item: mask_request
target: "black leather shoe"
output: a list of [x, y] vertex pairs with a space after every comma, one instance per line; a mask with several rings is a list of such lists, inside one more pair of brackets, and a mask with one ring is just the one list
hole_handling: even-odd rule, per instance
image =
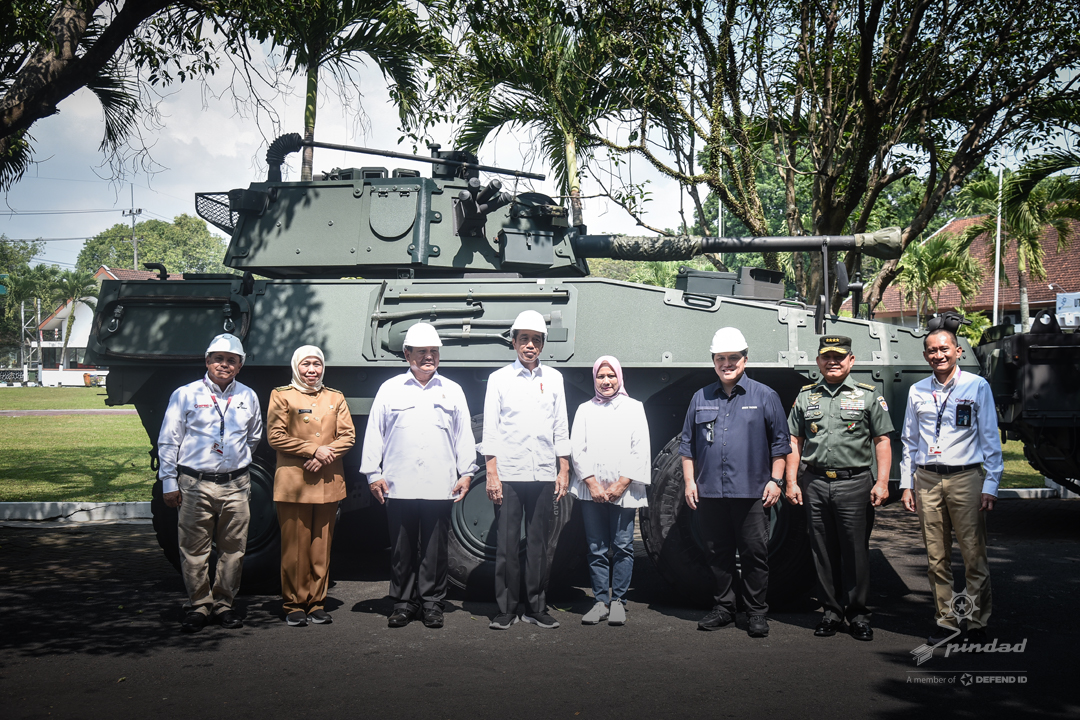
[[850, 623], [850, 634], [854, 639], [862, 641], [871, 641], [873, 638], [873, 630], [868, 622], [857, 622], [859, 621]]
[[698, 629], [705, 631], [713, 631], [724, 627], [734, 622], [734, 616], [726, 610], [719, 608], [715, 608], [698, 622]]
[[429, 628], [442, 628], [444, 625], [444, 615], [442, 610], [438, 608], [424, 608], [422, 615], [422, 621], [424, 625]]
[[843, 621], [830, 618], [823, 618], [816, 627], [813, 634], [818, 637], [830, 637], [835, 635], [843, 626]]
[[230, 629], [237, 629], [243, 627], [243, 621], [231, 610], [227, 610], [216, 617], [223, 628]]
[[207, 617], [201, 613], [195, 612], [188, 612], [181, 623], [181, 627], [184, 632], [191, 633], [197, 632], [205, 626]]
[[975, 628], [967, 631], [965, 638], [964, 638], [967, 643], [985, 644], [988, 640], [987, 633], [985, 628]]
[[750, 637], [757, 638], [767, 637], [769, 633], [769, 626], [765, 615], [750, 615], [749, 619], [747, 632]]
[[306, 627], [308, 623], [308, 616], [302, 611], [294, 611], [287, 614], [286, 621], [288, 626], [297, 627]]
[[951, 639], [959, 639], [960, 635], [957, 629], [944, 627], [935, 625], [933, 629], [927, 638], [927, 644], [933, 646]]
[[413, 611], [406, 609], [395, 609], [393, 613], [388, 618], [388, 627], [395, 628], [406, 627], [414, 617]]

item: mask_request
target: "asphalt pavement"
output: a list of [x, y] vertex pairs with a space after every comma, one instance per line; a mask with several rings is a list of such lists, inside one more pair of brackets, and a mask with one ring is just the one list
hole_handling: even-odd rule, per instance
[[695, 629], [703, 610], [687, 606], [669, 591], [639, 547], [626, 627], [580, 625], [592, 601], [582, 588], [552, 603], [562, 627], [550, 631], [519, 623], [503, 633], [487, 629], [495, 605], [451, 596], [445, 628], [432, 631], [415, 622], [402, 630], [386, 628], [389, 555], [384, 551], [358, 554], [345, 529], [334, 547], [330, 601], [334, 624], [293, 629], [282, 623], [278, 596], [243, 593], [238, 604], [246, 626], [235, 632], [212, 626], [192, 636], [179, 633], [183, 582], [159, 552], [151, 526], [82, 524], [63, 528], [0, 528], [0, 706], [3, 718], [388, 718], [782, 718], [1079, 717], [1080, 695], [1074, 683], [1080, 634], [1073, 606], [1080, 593], [1080, 500], [1000, 501], [989, 522], [994, 608], [989, 636], [1017, 653], [938, 653], [919, 666], [912, 655], [930, 627], [931, 605], [917, 520], [896, 505], [880, 510], [872, 542], [875, 640], [865, 644], [845, 635], [813, 638], [818, 612], [811, 606], [770, 613], [771, 633], [767, 639], [749, 639], [742, 615], [738, 627], [705, 634]]

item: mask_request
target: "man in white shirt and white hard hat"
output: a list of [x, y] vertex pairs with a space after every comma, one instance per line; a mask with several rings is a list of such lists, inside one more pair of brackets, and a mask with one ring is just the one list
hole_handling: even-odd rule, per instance
[[[198, 632], [212, 615], [224, 628], [240, 628], [244, 624], [232, 607], [240, 582], [249, 524], [250, 467], [252, 454], [262, 438], [263, 422], [259, 400], [252, 389], [234, 380], [247, 357], [240, 339], [227, 333], [214, 338], [205, 351], [206, 376], [176, 389], [170, 399], [158, 437], [159, 473], [165, 505], [179, 508], [178, 535], [182, 573], [188, 595], [182, 629], [187, 632]], [[209, 560], [213, 541], [218, 555], [213, 589], [209, 580]]]
[[[513, 346], [518, 357], [513, 363], [493, 372], [488, 380], [485, 400], [482, 450], [486, 460], [486, 488], [497, 516], [496, 591], [498, 613], [488, 627], [506, 630], [519, 619], [542, 628], [556, 628], [559, 624], [546, 610], [546, 593], [552, 508], [567, 492], [569, 481], [569, 457], [571, 453], [563, 378], [557, 370], [539, 363], [548, 328], [542, 314], [529, 310], [519, 313], [511, 328]], [[524, 579], [519, 558], [519, 538], [523, 519], [526, 539]]]
[[465, 498], [477, 468], [471, 419], [464, 392], [458, 384], [438, 374], [442, 341], [432, 324], [420, 322], [409, 327], [404, 340], [404, 352], [409, 370], [383, 383], [375, 397], [367, 422], [360, 469], [367, 477], [372, 494], [386, 506], [392, 547], [390, 592], [395, 607], [388, 619], [388, 627], [403, 627], [419, 617], [427, 628], [443, 628], [448, 571], [448, 541], [452, 504]]

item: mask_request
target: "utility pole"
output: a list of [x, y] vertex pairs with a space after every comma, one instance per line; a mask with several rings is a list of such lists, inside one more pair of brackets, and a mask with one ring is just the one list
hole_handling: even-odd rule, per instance
[[132, 225], [132, 236], [131, 241], [133, 245], [133, 269], [138, 270], [139, 266], [138, 261], [137, 249], [138, 241], [135, 234], [135, 228], [136, 216], [141, 215], [143, 209], [134, 207], [134, 187], [132, 182], [131, 187], [131, 209], [123, 211], [123, 217], [130, 216]]

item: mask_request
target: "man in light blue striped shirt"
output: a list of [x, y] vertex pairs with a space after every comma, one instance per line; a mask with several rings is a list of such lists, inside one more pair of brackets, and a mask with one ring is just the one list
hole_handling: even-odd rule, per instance
[[[902, 434], [903, 452], [900, 470], [904, 507], [911, 511], [918, 511], [928, 558], [928, 575], [936, 606], [936, 625], [928, 640], [932, 645], [958, 633], [960, 619], [967, 619], [967, 638], [973, 642], [984, 642], [991, 609], [991, 592], [986, 549], [985, 513], [994, 508], [1003, 462], [992, 392], [985, 378], [956, 367], [962, 353], [955, 334], [946, 329], [932, 330], [924, 340], [924, 355], [934, 374], [910, 387]], [[959, 613], [953, 605], [954, 592], [951, 565], [951, 536], [954, 531], [963, 556], [967, 594], [975, 606]]]

